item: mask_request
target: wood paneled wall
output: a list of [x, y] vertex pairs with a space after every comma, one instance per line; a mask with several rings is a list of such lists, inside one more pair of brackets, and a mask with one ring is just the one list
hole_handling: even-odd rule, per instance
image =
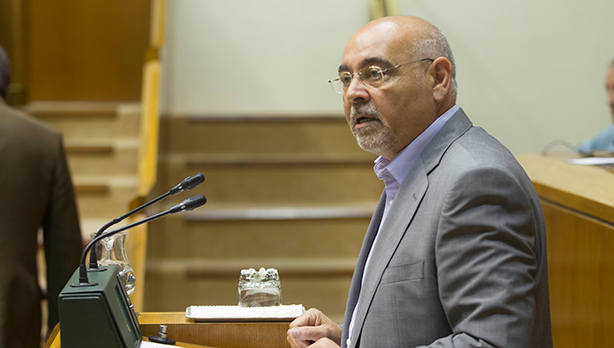
[[542, 200], [547, 225], [549, 276], [553, 333], [554, 342], [556, 348], [589, 347], [614, 347], [614, 335], [612, 331], [614, 324], [614, 267], [614, 225], [595, 219], [553, 203]]
[[[19, 5], [21, 12], [12, 11], [11, 16], [17, 16], [22, 18], [12, 18], [12, 23], [18, 23], [19, 27], [12, 26], [9, 38], [1, 37], [3, 41], [11, 42], [23, 48], [23, 57], [10, 57], [17, 60], [13, 66], [21, 68], [13, 73], [24, 74], [24, 97], [20, 98], [26, 103], [33, 101], [136, 101], [140, 100], [142, 67], [148, 44], [150, 12], [150, 0], [136, 0], [115, 2], [88, 0], [14, 0], [11, 5], [2, 5], [1, 10]], [[23, 30], [23, 36], [19, 37], [19, 30]], [[4, 12], [0, 18], [4, 20]]]
[[12, 42], [11, 31], [12, 18], [11, 15], [11, 3], [8, 1], [0, 1], [0, 45], [10, 54]]
[[535, 155], [521, 155], [518, 159], [529, 175], [540, 197], [545, 216], [547, 236], [550, 301], [554, 348], [589, 347], [614, 347], [614, 299], [612, 295], [614, 291], [614, 174], [598, 167], [590, 167], [568, 164], [564, 159], [543, 157]]

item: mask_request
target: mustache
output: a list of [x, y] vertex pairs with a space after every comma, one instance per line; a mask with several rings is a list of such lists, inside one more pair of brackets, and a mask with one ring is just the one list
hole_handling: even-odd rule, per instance
[[378, 109], [373, 104], [369, 103], [363, 104], [354, 104], [351, 106], [350, 113], [351, 119], [354, 124], [356, 120], [354, 116], [361, 115], [367, 115], [375, 118], [381, 121], [381, 115]]

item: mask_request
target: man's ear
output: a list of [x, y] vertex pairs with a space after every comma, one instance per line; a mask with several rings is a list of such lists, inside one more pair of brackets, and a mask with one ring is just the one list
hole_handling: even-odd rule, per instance
[[435, 102], [439, 103], [443, 102], [448, 95], [450, 91], [452, 83], [453, 68], [451, 63], [446, 57], [440, 57], [434, 60], [430, 68], [430, 72], [433, 79], [433, 97]]

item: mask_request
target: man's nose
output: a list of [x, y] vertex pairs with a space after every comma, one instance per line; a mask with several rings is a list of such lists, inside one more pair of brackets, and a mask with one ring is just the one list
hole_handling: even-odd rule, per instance
[[370, 96], [367, 87], [363, 82], [358, 75], [353, 75], [352, 79], [345, 93], [345, 97], [348, 101], [353, 103], [359, 101], [366, 101], [370, 99]]

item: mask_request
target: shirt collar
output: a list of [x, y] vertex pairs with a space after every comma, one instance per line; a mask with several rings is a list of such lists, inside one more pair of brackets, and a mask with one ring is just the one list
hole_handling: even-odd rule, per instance
[[[421, 152], [437, 133], [451, 117], [455, 113], [460, 109], [456, 104], [439, 117], [424, 131], [417, 137], [393, 159], [389, 160], [380, 156], [375, 161], [374, 170], [376, 174], [386, 185], [388, 197], [392, 198], [395, 194], [408, 173], [415, 160], [417, 159]], [[392, 192], [388, 191], [392, 188]]]

